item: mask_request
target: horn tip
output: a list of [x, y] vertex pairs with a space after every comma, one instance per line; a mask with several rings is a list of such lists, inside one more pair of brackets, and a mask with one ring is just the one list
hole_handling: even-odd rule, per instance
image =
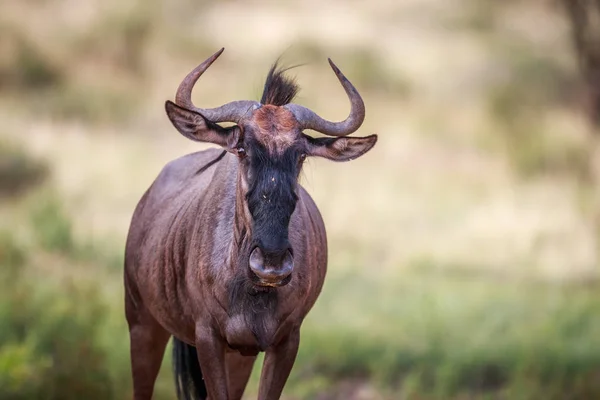
[[214, 60], [215, 59], [219, 57], [223, 52], [226, 49], [223, 47], [220, 49], [210, 57], [210, 58]]
[[340, 70], [331, 59], [332, 58], [328, 58], [328, 61], [331, 67], [335, 73], [335, 74], [339, 76], [343, 76], [343, 75]]

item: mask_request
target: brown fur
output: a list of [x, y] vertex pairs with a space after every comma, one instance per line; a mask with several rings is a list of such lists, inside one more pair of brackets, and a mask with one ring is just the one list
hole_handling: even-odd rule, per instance
[[[327, 267], [327, 242], [324, 224], [315, 203], [297, 181], [304, 159], [312, 154], [341, 162], [357, 158], [371, 149], [377, 141], [376, 135], [364, 137], [313, 138], [302, 133], [300, 124], [287, 105], [298, 91], [298, 86], [274, 64], [267, 78], [262, 100], [249, 109], [244, 101], [244, 118], [229, 120], [240, 103], [231, 103], [220, 108], [221, 116], [208, 109], [190, 109], [189, 93], [178, 92], [179, 104], [166, 101], [165, 109], [174, 126], [189, 139], [221, 145], [221, 150], [212, 149], [188, 155], [171, 162], [164, 168], [137, 205], [131, 223], [125, 250], [125, 308], [130, 334], [134, 399], [150, 400], [168, 339], [174, 337], [176, 392], [186, 400], [207, 394], [210, 400], [241, 399], [258, 351], [265, 351], [258, 398], [262, 400], [279, 399], [298, 352], [300, 326], [322, 289]], [[337, 135], [357, 129], [364, 116], [364, 106], [356, 91], [332, 64], [346, 91], [352, 90], [354, 122]], [[216, 121], [234, 121], [238, 124], [225, 129], [201, 113], [211, 114]], [[184, 88], [191, 90], [191, 74], [184, 82]], [[220, 51], [198, 68], [218, 57]]]
[[[266, 350], [259, 399], [279, 399], [297, 351], [300, 324], [318, 297], [325, 277], [327, 253], [325, 229], [317, 207], [304, 189], [299, 186], [299, 199], [290, 222], [289, 239], [294, 249], [295, 266], [293, 279], [288, 285], [275, 289], [277, 302], [268, 302], [266, 312], [248, 317], [247, 312], [257, 305], [254, 295], [244, 290], [235, 297], [237, 304], [231, 304], [231, 288], [227, 282], [233, 282], [246, 272], [251, 226], [244, 200], [244, 191], [236, 157], [228, 153], [215, 163], [223, 151], [212, 149], [182, 157], [168, 164], [139, 202], [134, 214], [127, 242], [125, 263], [126, 311], [131, 333], [131, 350], [135, 399], [149, 399], [168, 339], [172, 335], [187, 343], [195, 344], [210, 400], [240, 398], [253, 363], [253, 356], [246, 362], [227, 363], [229, 353], [255, 354], [260, 350]], [[235, 369], [237, 365], [243, 365], [243, 370]]]
[[254, 132], [255, 137], [270, 153], [277, 154], [283, 154], [285, 150], [295, 143], [300, 134], [298, 123], [292, 113], [283, 107], [271, 105], [265, 105], [254, 112], [252, 120], [256, 125], [257, 129]]

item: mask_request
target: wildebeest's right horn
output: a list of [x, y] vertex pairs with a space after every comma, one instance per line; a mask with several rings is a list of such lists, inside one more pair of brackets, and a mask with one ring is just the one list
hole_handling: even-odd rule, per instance
[[299, 123], [302, 129], [312, 129], [327, 135], [334, 136], [346, 136], [356, 131], [361, 125], [364, 120], [365, 114], [365, 108], [363, 100], [356, 89], [331, 60], [328, 60], [332, 68], [343, 87], [351, 103], [351, 109], [350, 114], [344, 121], [338, 122], [333, 122], [325, 120], [311, 110], [302, 106], [295, 104], [291, 104], [284, 106], [292, 112]]
[[230, 102], [219, 107], [206, 109], [196, 107], [192, 102], [191, 97], [192, 90], [195, 84], [200, 77], [221, 54], [225, 50], [222, 48], [189, 73], [180, 84], [176, 94], [176, 104], [199, 113], [207, 119], [213, 122], [230, 122], [239, 123], [242, 118], [250, 111], [260, 106], [259, 102], [248, 100]]

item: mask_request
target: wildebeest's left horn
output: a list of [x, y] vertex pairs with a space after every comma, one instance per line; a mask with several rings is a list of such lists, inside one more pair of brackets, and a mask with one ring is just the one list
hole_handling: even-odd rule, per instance
[[259, 106], [259, 102], [247, 100], [230, 102], [219, 107], [206, 109], [196, 107], [192, 102], [191, 97], [192, 90], [195, 84], [200, 77], [221, 54], [225, 50], [222, 48], [206, 60], [187, 75], [181, 83], [176, 94], [176, 104], [199, 113], [207, 119], [213, 122], [230, 122], [239, 123], [240, 121], [247, 112]]
[[365, 108], [363, 100], [356, 89], [331, 60], [327, 59], [343, 87], [351, 103], [351, 109], [350, 114], [344, 121], [338, 122], [333, 122], [325, 120], [311, 110], [302, 106], [295, 104], [291, 104], [284, 106], [292, 112], [299, 123], [302, 129], [312, 129], [327, 135], [334, 136], [343, 136], [348, 135], [356, 131], [361, 125], [365, 116]]

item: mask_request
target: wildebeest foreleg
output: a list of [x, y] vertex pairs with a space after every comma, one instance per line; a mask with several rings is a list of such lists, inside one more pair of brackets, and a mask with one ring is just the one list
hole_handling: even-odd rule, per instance
[[287, 339], [285, 339], [275, 347], [266, 351], [265, 360], [262, 368], [258, 400], [275, 400], [280, 398], [284, 386], [293, 366], [297, 353], [299, 345], [299, 330], [294, 330]]
[[252, 372], [252, 371], [256, 356], [243, 356], [237, 352], [231, 352], [226, 354], [226, 362], [228, 383], [229, 397], [232, 400], [237, 400], [241, 399], [246, 386]]
[[133, 382], [134, 400], [150, 400], [152, 397], [155, 381], [161, 366], [164, 353], [170, 334], [160, 326], [148, 312], [144, 310], [135, 310], [128, 301], [126, 309], [130, 335], [130, 348]]
[[215, 334], [213, 330], [199, 325], [196, 329], [196, 347], [199, 361], [202, 371], [209, 399], [212, 400], [229, 400], [227, 378], [225, 362], [225, 344], [223, 340]]

